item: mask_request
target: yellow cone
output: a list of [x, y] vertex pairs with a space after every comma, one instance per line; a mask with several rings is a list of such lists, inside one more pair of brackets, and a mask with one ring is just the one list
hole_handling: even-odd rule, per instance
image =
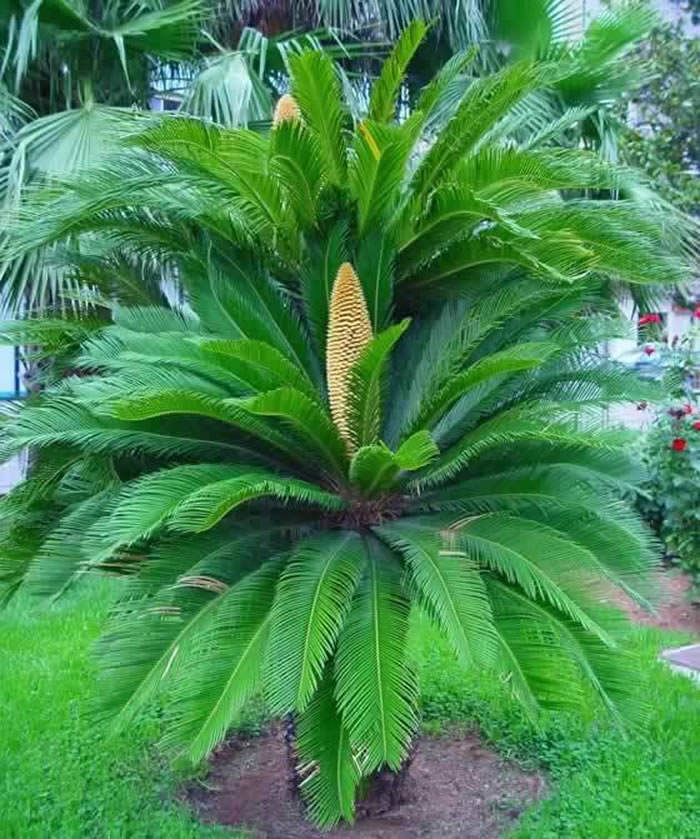
[[301, 118], [301, 113], [297, 103], [293, 96], [289, 94], [285, 94], [281, 96], [276, 105], [273, 116], [273, 128], [282, 122], [292, 120], [297, 120]]
[[348, 427], [349, 411], [349, 380], [350, 370], [372, 338], [372, 328], [362, 287], [353, 267], [350, 263], [345, 263], [338, 269], [331, 296], [327, 336], [326, 359], [327, 380], [331, 413], [334, 421], [351, 452], [355, 449]]

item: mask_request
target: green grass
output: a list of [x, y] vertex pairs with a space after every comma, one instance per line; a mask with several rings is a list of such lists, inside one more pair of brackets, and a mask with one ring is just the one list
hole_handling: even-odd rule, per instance
[[[156, 714], [127, 735], [109, 738], [88, 719], [89, 700], [99, 688], [88, 650], [114, 594], [114, 584], [103, 582], [50, 610], [30, 610], [21, 598], [0, 616], [0, 839], [69, 839], [139, 837], [176, 839], [234, 837], [235, 833], [197, 824], [175, 797], [182, 779], [153, 746], [160, 730]], [[512, 839], [644, 839], [690, 839], [700, 836], [700, 811], [696, 804], [700, 781], [700, 691], [683, 677], [674, 676], [655, 661], [659, 647], [683, 642], [684, 638], [641, 629], [633, 640], [643, 654], [650, 677], [649, 697], [653, 710], [648, 724], [627, 739], [606, 720], [598, 720], [592, 703], [585, 720], [561, 714], [551, 715], [538, 727], [530, 723], [509, 696], [507, 687], [483, 673], [463, 673], [433, 631], [419, 624], [416, 629], [416, 652], [422, 663], [423, 712], [426, 729], [437, 732], [454, 723], [478, 727], [500, 753], [529, 767], [545, 767], [553, 781], [553, 796], [525, 813]], [[260, 720], [260, 709], [255, 707], [242, 723], [253, 730]]]
[[89, 839], [145, 838], [152, 839], [210, 839], [233, 835], [229, 832], [196, 824], [183, 807], [172, 802], [178, 779], [165, 762], [161, 761], [151, 745], [157, 735], [157, 720], [146, 721], [128, 735], [110, 739], [88, 719], [89, 699], [96, 689], [96, 677], [88, 651], [114, 594], [114, 586], [104, 581], [81, 593], [80, 599], [67, 601], [49, 611], [29, 610], [21, 597], [0, 615], [0, 833], [1, 839]]

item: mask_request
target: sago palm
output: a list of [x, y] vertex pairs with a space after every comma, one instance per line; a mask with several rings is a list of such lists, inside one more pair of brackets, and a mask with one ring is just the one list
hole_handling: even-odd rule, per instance
[[[416, 23], [405, 33], [372, 90], [367, 120], [351, 126], [331, 61], [319, 52], [293, 58], [292, 97], [281, 104], [269, 136], [176, 118], [144, 133], [99, 171], [35, 195], [9, 227], [10, 256], [71, 236], [75, 251], [63, 255], [86, 283], [101, 260], [127, 246], [171, 266], [185, 300], [170, 307], [111, 308], [112, 324], [94, 331], [88, 322], [39, 321], [5, 326], [5, 333], [51, 353], [68, 338], [74, 350], [38, 399], [7, 418], [2, 431], [5, 456], [27, 447], [40, 452], [28, 480], [4, 499], [1, 571], [10, 589], [22, 583], [39, 594], [59, 593], [93, 570], [117, 571], [131, 576], [99, 645], [104, 678], [99, 691], [106, 715], [127, 724], [161, 691], [167, 703], [165, 742], [199, 761], [221, 740], [246, 699], [262, 690], [273, 715], [294, 714], [301, 790], [313, 820], [325, 825], [353, 817], [355, 797], [376, 770], [399, 770], [419, 727], [419, 687], [407, 640], [411, 611], [421, 608], [439, 627], [464, 665], [503, 674], [515, 695], [530, 709], [574, 707], [591, 690], [615, 716], [639, 712], [640, 687], [634, 663], [621, 647], [621, 618], [598, 602], [616, 583], [635, 591], [656, 554], [644, 528], [617, 495], [640, 477], [628, 434], [596, 429], [602, 406], [650, 396], [648, 387], [598, 354], [603, 339], [621, 328], [607, 306], [614, 286], [684, 278], [680, 229], [630, 174], [581, 151], [510, 144], [505, 116], [530, 92], [556, 80], [558, 67], [520, 63], [472, 83], [448, 126], [431, 142], [425, 139], [431, 113], [461, 66], [452, 62], [424, 91], [410, 119], [395, 120], [396, 90], [424, 28]], [[590, 189], [622, 192], [624, 200], [587, 200]]]

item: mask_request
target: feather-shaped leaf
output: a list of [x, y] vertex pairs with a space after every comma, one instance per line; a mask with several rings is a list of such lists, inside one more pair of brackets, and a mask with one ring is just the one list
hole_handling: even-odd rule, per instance
[[193, 640], [208, 627], [231, 586], [242, 576], [260, 563], [260, 553], [268, 538], [264, 531], [241, 534], [221, 531], [201, 536], [165, 540], [150, 554], [147, 573], [137, 578], [124, 599], [124, 610], [116, 612], [97, 648], [103, 674], [103, 687], [99, 702], [101, 712], [112, 719], [112, 724], [117, 730], [128, 724], [181, 668], [192, 665]]
[[[635, 721], [646, 712], [644, 679], [641, 670], [633, 656], [608, 646], [594, 636], [584, 632], [571, 620], [542, 604], [531, 600], [517, 588], [496, 579], [486, 578], [486, 584], [494, 614], [494, 624], [498, 631], [503, 656], [501, 666], [512, 681], [514, 694], [534, 713], [539, 707], [567, 710], [580, 707], [587, 690], [592, 686], [606, 707], [616, 718]], [[624, 629], [624, 621], [620, 615], [599, 608], [596, 617], [606, 628], [609, 635]]]
[[303, 712], [298, 716], [296, 724], [296, 746], [303, 773], [309, 773], [301, 780], [300, 791], [311, 816], [316, 823], [324, 827], [330, 827], [342, 819], [352, 822], [355, 811], [355, 792], [360, 779], [359, 766], [334, 698], [334, 684], [332, 675], [329, 671], [320, 682], [314, 696]]
[[359, 535], [352, 532], [335, 531], [309, 538], [299, 543], [281, 577], [273, 611], [267, 663], [270, 678], [267, 695], [273, 712], [304, 711], [319, 685], [325, 664], [333, 652], [339, 631], [349, 610], [353, 594], [365, 562], [365, 547]]
[[407, 319], [389, 328], [372, 339], [350, 371], [349, 402], [349, 427], [352, 438], [358, 446], [370, 444], [377, 440], [381, 429], [382, 386], [391, 350], [409, 326], [410, 321]]
[[361, 446], [355, 453], [350, 464], [349, 475], [351, 483], [359, 488], [365, 496], [371, 497], [388, 489], [394, 484], [400, 471], [400, 467], [393, 453], [382, 443]]
[[543, 364], [554, 354], [560, 351], [559, 345], [553, 342], [522, 342], [498, 352], [490, 354], [470, 365], [467, 369], [451, 378], [440, 390], [422, 403], [420, 411], [411, 425], [410, 429], [431, 427], [442, 418], [457, 400], [470, 390], [495, 377], [504, 377], [510, 373], [531, 369]]
[[385, 61], [379, 76], [373, 85], [369, 105], [369, 119], [379, 122], [386, 122], [392, 119], [394, 115], [398, 93], [409, 63], [426, 34], [427, 28], [426, 24], [420, 19], [415, 19], [405, 28], [396, 42], [389, 56]]
[[401, 568], [396, 556], [374, 538], [368, 541], [368, 567], [356, 593], [352, 606], [339, 639], [336, 660], [336, 699], [352, 745], [362, 756], [362, 773], [367, 774], [384, 764], [395, 770], [399, 768], [406, 755], [417, 725], [416, 703], [417, 691], [416, 676], [406, 658], [406, 638], [408, 627], [409, 602], [401, 584]]
[[347, 460], [345, 446], [337, 428], [321, 405], [301, 392], [289, 387], [275, 389], [252, 399], [238, 400], [238, 404], [250, 413], [262, 416], [277, 417], [289, 424], [323, 460], [327, 468], [334, 472], [344, 474]]
[[285, 190], [285, 194], [296, 215], [301, 228], [305, 229], [314, 225], [316, 221], [318, 201], [323, 183], [324, 172], [318, 141], [300, 120], [287, 120], [276, 126], [270, 140], [270, 171], [279, 178]]
[[463, 664], [491, 665], [495, 659], [497, 648], [497, 637], [493, 627], [493, 620], [485, 586], [477, 564], [467, 556], [455, 553], [445, 548], [441, 532], [446, 520], [438, 518], [404, 519], [374, 528], [375, 532], [394, 549], [403, 553], [409, 567], [412, 581], [428, 609], [442, 629]]
[[185, 746], [187, 755], [194, 762], [201, 760], [221, 741], [244, 703], [258, 689], [271, 616], [271, 609], [281, 564], [280, 560], [270, 560], [258, 570], [246, 576], [228, 590], [218, 606], [210, 627], [197, 637], [192, 653], [191, 666], [180, 671], [171, 689], [173, 716], [167, 727], [163, 740], [166, 745]]
[[333, 63], [324, 52], [307, 50], [300, 54], [289, 55], [289, 62], [292, 78], [292, 92], [300, 107], [304, 120], [317, 137], [327, 179], [339, 186], [343, 184], [346, 173], [346, 160], [342, 132], [345, 116], [341, 106], [340, 87]]
[[373, 329], [375, 334], [385, 328], [392, 311], [394, 284], [394, 268], [395, 248], [389, 235], [379, 230], [371, 230], [359, 243], [356, 254], [358, 275], [362, 285]]
[[290, 386], [303, 392], [311, 398], [318, 398], [318, 394], [311, 382], [301, 369], [278, 350], [263, 341], [239, 340], [235, 341], [219, 340], [204, 340], [200, 345], [204, 354], [214, 359], [228, 370], [254, 392], [260, 392], [284, 386]]
[[321, 361], [325, 361], [329, 305], [334, 282], [341, 265], [347, 261], [348, 255], [347, 243], [348, 229], [346, 221], [341, 219], [332, 226], [321, 243], [313, 239], [310, 243], [310, 257], [303, 267], [301, 275], [301, 288], [306, 314], [313, 332], [318, 356]]

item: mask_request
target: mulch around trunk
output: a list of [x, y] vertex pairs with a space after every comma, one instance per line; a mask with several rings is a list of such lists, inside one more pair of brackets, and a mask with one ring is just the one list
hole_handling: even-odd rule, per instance
[[543, 774], [525, 772], [515, 764], [504, 761], [492, 750], [484, 746], [476, 734], [455, 732], [448, 738], [421, 737], [406, 786], [406, 801], [391, 811], [358, 819], [352, 827], [347, 825], [323, 832], [316, 830], [305, 820], [300, 806], [290, 793], [284, 742], [281, 733], [275, 731], [256, 738], [235, 740], [218, 749], [205, 785], [194, 783], [185, 791], [188, 801], [202, 820], [247, 829], [255, 839], [455, 839], [489, 839], [503, 835], [526, 807], [545, 794], [546, 786]]

